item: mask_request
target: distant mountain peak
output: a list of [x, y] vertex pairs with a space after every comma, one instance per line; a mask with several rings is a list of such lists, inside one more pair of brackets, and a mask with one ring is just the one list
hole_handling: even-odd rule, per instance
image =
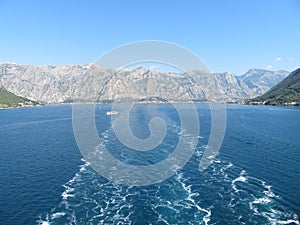
[[269, 72], [273, 72], [271, 70], [256, 68], [250, 68], [247, 72], [247, 73], [252, 72], [262, 72], [260, 71]]
[[282, 70], [278, 70], [276, 71], [264, 69], [256, 68], [252, 68], [250, 69], [245, 73], [240, 76], [250, 76], [254, 74], [270, 73], [291, 73], [288, 71]]

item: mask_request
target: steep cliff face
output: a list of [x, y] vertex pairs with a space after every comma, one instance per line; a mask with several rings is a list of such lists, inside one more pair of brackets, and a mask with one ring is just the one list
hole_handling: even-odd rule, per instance
[[76, 99], [88, 101], [96, 98], [97, 94], [104, 84], [110, 74], [110, 70], [105, 70], [97, 66], [92, 65], [88, 66], [68, 65], [56, 66], [58, 67], [50, 66], [40, 66], [40, 67], [29, 65], [5, 64], [0, 64], [0, 83], [10, 91], [18, 95], [46, 103], [59, 103], [68, 100]]
[[[184, 73], [172, 73], [162, 72], [152, 69], [138, 67], [131, 70], [123, 70], [105, 69], [94, 64], [82, 65], [42, 66], [22, 65], [11, 63], [0, 63], [0, 83], [6, 88], [17, 95], [45, 103], [56, 103], [78, 101], [78, 102], [101, 101], [132, 99], [141, 99], [155, 97], [176, 101], [195, 100], [222, 101], [237, 100], [254, 97], [260, 94], [262, 89], [258, 90], [257, 87], [252, 87], [245, 82], [246, 78], [238, 77], [229, 73], [214, 73], [210, 74], [202, 71], [191, 71]], [[255, 85], [259, 85], [258, 81]]]

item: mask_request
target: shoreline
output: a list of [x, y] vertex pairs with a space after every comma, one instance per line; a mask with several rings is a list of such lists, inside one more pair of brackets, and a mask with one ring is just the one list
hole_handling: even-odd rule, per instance
[[27, 105], [25, 106], [20, 106], [12, 107], [14, 106], [10, 107], [4, 107], [6, 108], [0, 107], [0, 110], [11, 109], [25, 108], [38, 107], [42, 107], [47, 105]]
[[178, 104], [209, 104], [218, 103], [228, 105], [236, 105], [257, 106], [265, 106], [294, 107], [300, 107], [300, 105], [298, 104], [288, 104], [272, 105], [260, 103], [261, 104], [255, 103], [247, 103], [243, 101], [244, 102], [235, 102], [231, 101], [227, 102], [223, 102], [211, 101], [212, 102], [206, 101], [201, 102], [185, 101], [180, 101], [160, 102], [140, 102], [136, 101], [138, 102], [85, 102], [65, 103], [54, 103], [35, 105], [31, 105], [12, 107], [0, 107], [0, 110], [11, 109], [25, 108], [40, 107], [51, 106], [55, 106], [72, 105], [70, 106], [77, 105], [102, 105], [123, 104], [133, 104], [131, 103], [142, 105], [146, 105], [150, 104], [157, 105]]

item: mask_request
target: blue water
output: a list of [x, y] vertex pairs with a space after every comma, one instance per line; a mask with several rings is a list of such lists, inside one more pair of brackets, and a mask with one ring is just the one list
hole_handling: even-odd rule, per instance
[[[199, 162], [207, 144], [210, 131], [210, 112], [206, 105], [197, 105], [201, 127], [199, 142], [193, 156], [183, 169], [169, 179], [154, 185], [142, 187], [129, 187], [116, 184], [98, 175], [82, 157], [76, 144], [72, 129], [72, 106], [53, 106], [0, 110], [0, 149], [1, 153], [0, 164], [0, 224], [150, 224], [299, 224], [300, 208], [300, 116], [300, 108], [228, 105], [227, 110], [227, 126], [225, 138], [219, 154], [212, 165], [203, 173], [198, 170]], [[155, 111], [163, 114], [168, 127], [168, 134], [159, 152], [153, 152], [152, 156], [144, 157], [140, 154], [128, 156], [128, 152], [115, 137], [111, 127], [110, 118], [104, 114], [110, 109], [109, 105], [96, 106], [96, 120], [99, 137], [114, 156], [134, 164], [148, 164], [154, 163], [168, 156], [176, 145], [180, 134], [180, 124], [178, 116], [170, 105], [154, 105]], [[133, 127], [137, 136], [143, 138], [150, 134], [146, 126], [149, 120], [149, 106], [139, 105], [132, 112]]]

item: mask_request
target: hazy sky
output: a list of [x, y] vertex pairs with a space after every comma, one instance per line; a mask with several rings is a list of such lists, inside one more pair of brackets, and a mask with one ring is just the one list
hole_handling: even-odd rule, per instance
[[213, 72], [227, 71], [239, 74], [245, 73], [249, 68], [261, 68], [275, 70], [284, 69], [290, 71], [300, 66], [300, 0], [221, 0], [193, 1], [141, 0], [137, 1], [125, 0], [74, 1], [68, 0], [41, 0], [37, 1], [25, 0], [16, 1], [12, 0], [0, 0], [0, 61], [39, 65], [48, 64], [54, 65], [65, 64], [84, 64], [92, 62], [109, 50], [122, 44], [143, 40], [161, 40], [176, 43], [193, 51], [202, 59]]

